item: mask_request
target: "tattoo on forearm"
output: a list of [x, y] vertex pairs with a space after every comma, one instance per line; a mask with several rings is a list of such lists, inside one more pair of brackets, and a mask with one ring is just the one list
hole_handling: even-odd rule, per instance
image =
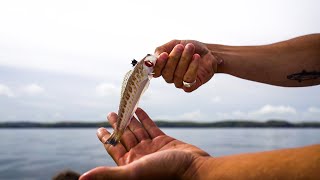
[[314, 71], [308, 72], [305, 70], [301, 71], [303, 72], [292, 74], [287, 76], [287, 79], [294, 80], [298, 80], [296, 81], [301, 82], [307, 80], [311, 80], [315, 79], [320, 78], [320, 71]]

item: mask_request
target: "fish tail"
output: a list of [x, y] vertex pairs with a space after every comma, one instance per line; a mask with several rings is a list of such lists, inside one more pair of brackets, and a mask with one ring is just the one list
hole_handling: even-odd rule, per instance
[[106, 144], [112, 144], [110, 145], [114, 146], [120, 141], [120, 137], [118, 133], [117, 134], [115, 130], [107, 140], [105, 143]]

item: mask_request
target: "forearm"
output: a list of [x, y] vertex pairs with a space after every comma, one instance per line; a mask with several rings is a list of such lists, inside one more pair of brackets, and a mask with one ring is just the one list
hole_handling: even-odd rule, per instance
[[313, 34], [292, 39], [274, 44], [259, 46], [228, 46], [213, 44], [206, 44], [214, 56], [223, 60], [223, 63], [218, 66], [218, 73], [226, 73], [240, 78], [280, 86], [285, 86], [289, 87], [294, 86], [307, 86], [320, 84], [320, 34]]
[[199, 179], [203, 180], [208, 179], [235, 179], [239, 180], [244, 179], [246, 180], [255, 179], [320, 179], [320, 145], [309, 146], [300, 148], [277, 150], [273, 151], [256, 153], [237, 155], [214, 158], [210, 158], [203, 163], [201, 165], [194, 174], [194, 179]]

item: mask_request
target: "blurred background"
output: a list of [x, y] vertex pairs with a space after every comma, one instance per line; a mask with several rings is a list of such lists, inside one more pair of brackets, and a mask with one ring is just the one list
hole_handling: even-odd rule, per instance
[[[268, 44], [307, 34], [320, 33], [320, 0], [244, 0], [240, 1], [232, 0], [219, 1], [211, 0], [144, 1], [140, 0], [133, 1], [127, 0], [110, 1], [94, 0], [37, 0], [0, 1], [0, 122], [15, 122], [22, 121], [45, 122], [76, 121], [94, 122], [104, 121], [107, 113], [118, 109], [122, 80], [125, 73], [132, 68], [130, 63], [133, 58], [140, 60], [148, 53], [153, 53], [155, 48], [173, 39], [192, 39], [208, 43], [231, 45], [257, 45]], [[320, 86], [300, 88], [284, 88], [249, 81], [218, 73], [209, 82], [193, 93], [188, 94], [168, 84], [161, 78], [153, 79], [148, 90], [142, 98], [140, 105], [154, 120], [210, 122], [224, 120], [251, 120], [264, 121], [272, 119], [281, 119], [291, 122], [320, 121]], [[96, 138], [95, 129], [77, 130], [48, 130], [31, 129], [24, 130], [0, 129], [0, 178], [24, 179], [45, 179], [64, 167], [73, 169], [82, 173], [98, 165], [114, 165]], [[278, 130], [265, 130], [259, 139], [246, 142], [235, 138], [248, 137], [245, 130], [228, 130], [224, 132], [208, 129], [212, 133], [212, 140], [200, 141], [201, 135], [196, 139], [184, 139], [188, 142], [200, 146], [211, 154], [220, 155], [301, 145], [320, 142], [319, 130]], [[167, 132], [178, 138], [184, 138], [185, 130], [171, 130]], [[274, 140], [271, 144], [263, 141], [267, 137]], [[188, 130], [194, 133], [204, 133], [204, 130]], [[302, 140], [292, 142], [292, 136]], [[253, 136], [262, 131], [252, 131]], [[280, 142], [279, 137], [288, 139]]]

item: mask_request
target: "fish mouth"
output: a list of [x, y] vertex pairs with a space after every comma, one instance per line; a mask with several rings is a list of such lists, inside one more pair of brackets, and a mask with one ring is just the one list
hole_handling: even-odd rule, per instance
[[153, 67], [154, 66], [153, 62], [152, 62], [148, 60], [143, 62], [145, 63], [144, 64], [148, 67]]
[[157, 57], [153, 56], [155, 55], [148, 54], [147, 55], [144, 60], [144, 64], [148, 67], [154, 67], [156, 63]]

